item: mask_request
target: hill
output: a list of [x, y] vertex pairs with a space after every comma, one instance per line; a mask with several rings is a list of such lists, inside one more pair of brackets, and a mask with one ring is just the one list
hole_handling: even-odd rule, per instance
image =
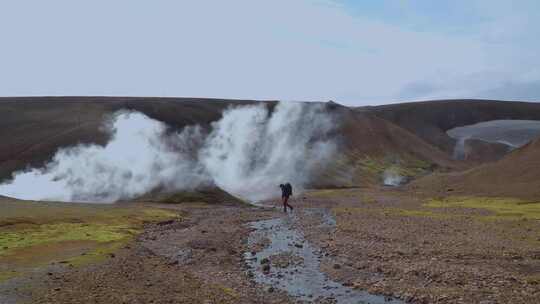
[[40, 167], [52, 157], [58, 148], [83, 143], [105, 144], [108, 140], [107, 135], [101, 128], [104, 118], [108, 115], [122, 109], [139, 111], [150, 117], [164, 122], [170, 127], [180, 129], [186, 125], [195, 124], [205, 125], [220, 118], [222, 110], [233, 104], [243, 104], [255, 102], [247, 100], [232, 100], [189, 98], [141, 98], [119, 97], [20, 97], [18, 98], [0, 98], [0, 182], [10, 177], [12, 172], [24, 169], [29, 166], [34, 167]]
[[[521, 119], [540, 119], [540, 104], [511, 102], [460, 100], [411, 103], [352, 109], [332, 102], [324, 104], [328, 112], [335, 116], [337, 127], [331, 135], [339, 144], [338, 153], [329, 167], [323, 168], [313, 180], [313, 186], [353, 187], [363, 185], [380, 185], [388, 175], [403, 182], [438, 171], [464, 170], [468, 165], [451, 159], [454, 142], [446, 133], [448, 129], [481, 121], [512, 118]], [[58, 148], [82, 143], [106, 144], [107, 135], [101, 128], [104, 117], [122, 109], [139, 111], [150, 117], [163, 122], [175, 130], [188, 125], [196, 124], [207, 126], [220, 118], [223, 110], [232, 105], [257, 103], [261, 101], [187, 98], [77, 97], [35, 97], [31, 98], [0, 98], [0, 181], [9, 178], [12, 172], [31, 166], [40, 167], [52, 157]], [[501, 147], [470, 141], [469, 146], [476, 151], [471, 157], [474, 161], [497, 160], [505, 153]], [[479, 152], [487, 151], [490, 157], [485, 157]], [[272, 101], [268, 101], [271, 108], [276, 104]]]
[[170, 204], [197, 203], [215, 204], [224, 205], [247, 206], [247, 203], [217, 187], [206, 187], [208, 188], [189, 191], [167, 192], [162, 192], [156, 191], [153, 193], [149, 193], [135, 200], [135, 201], [155, 203]]
[[436, 169], [444, 171], [463, 168], [461, 164], [450, 159], [450, 157], [438, 149], [429, 144], [414, 134], [390, 122], [370, 113], [356, 111], [350, 108], [334, 104], [327, 104], [329, 111], [335, 115], [340, 124], [334, 135], [340, 142], [340, 156], [322, 177], [319, 182], [327, 185], [338, 186], [378, 185], [382, 184], [385, 172], [389, 170], [402, 177], [404, 181], [429, 173]]
[[515, 150], [497, 162], [482, 165], [463, 172], [457, 172], [445, 174], [436, 174], [422, 178], [412, 184], [411, 188], [415, 189], [428, 193], [436, 193], [440, 195], [478, 195], [502, 197], [514, 197], [528, 199], [540, 199], [540, 138], [520, 148]]
[[450, 154], [452, 153], [456, 141], [447, 135], [446, 131], [456, 127], [470, 125], [485, 121], [510, 119], [529, 120], [540, 120], [540, 103], [506, 101], [462, 99], [464, 100], [439, 100], [394, 104], [371, 107], [365, 107], [357, 108], [357, 111], [370, 113], [393, 123], [415, 134], [427, 142]]

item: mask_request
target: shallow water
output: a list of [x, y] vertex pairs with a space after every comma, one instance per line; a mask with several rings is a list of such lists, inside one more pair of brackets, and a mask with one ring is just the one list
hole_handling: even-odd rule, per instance
[[[282, 218], [252, 222], [251, 226], [255, 229], [250, 235], [248, 241], [250, 249], [262, 243], [266, 245], [263, 250], [255, 253], [245, 252], [245, 259], [253, 274], [253, 279], [258, 283], [266, 285], [285, 292], [301, 301], [319, 303], [401, 303], [403, 302], [382, 296], [374, 295], [345, 286], [332, 280], [320, 270], [320, 263], [322, 251], [306, 241], [300, 232], [292, 228], [292, 224], [297, 218], [293, 215]], [[274, 265], [271, 261], [281, 254], [285, 254], [290, 256], [288, 265]], [[333, 226], [335, 221], [328, 212], [322, 212], [323, 220], [323, 224]], [[264, 259], [269, 259], [272, 266], [269, 271], [263, 272], [261, 263]], [[320, 210], [314, 210], [310, 212], [321, 212]]]

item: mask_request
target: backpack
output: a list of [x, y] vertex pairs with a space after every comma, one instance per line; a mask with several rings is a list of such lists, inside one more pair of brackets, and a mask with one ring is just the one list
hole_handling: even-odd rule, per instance
[[290, 183], [286, 183], [285, 186], [286, 193], [289, 195], [290, 195], [294, 194], [292, 192], [292, 187]]

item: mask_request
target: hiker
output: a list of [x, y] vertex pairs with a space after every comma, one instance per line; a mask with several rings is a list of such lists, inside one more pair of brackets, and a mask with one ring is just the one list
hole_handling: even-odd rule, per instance
[[280, 184], [279, 187], [281, 188], [282, 194], [282, 200], [284, 211], [286, 214], [287, 212], [287, 207], [289, 207], [293, 212], [293, 208], [289, 203], [288, 205], [288, 200], [291, 195], [292, 197], [292, 187], [290, 183], [285, 183], [287, 184]]

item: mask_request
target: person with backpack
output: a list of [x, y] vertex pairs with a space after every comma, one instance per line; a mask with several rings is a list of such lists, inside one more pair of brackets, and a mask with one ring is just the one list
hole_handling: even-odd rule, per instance
[[292, 212], [294, 208], [289, 204], [288, 205], [288, 200], [291, 195], [292, 197], [292, 187], [290, 183], [285, 183], [287, 184], [280, 184], [279, 187], [281, 188], [282, 194], [282, 200], [284, 211], [286, 214], [287, 212], [287, 207], [289, 207]]

